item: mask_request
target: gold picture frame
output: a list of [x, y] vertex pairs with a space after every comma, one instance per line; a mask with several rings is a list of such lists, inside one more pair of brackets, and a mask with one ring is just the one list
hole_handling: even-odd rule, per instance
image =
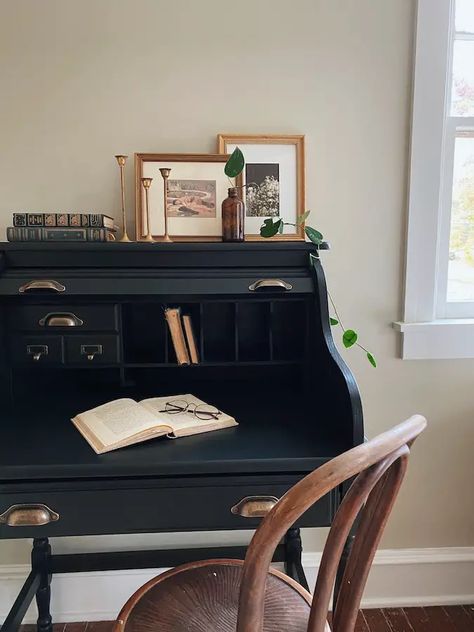
[[[249, 160], [249, 166], [260, 160], [257, 156], [274, 164], [278, 164], [278, 145], [282, 146], [281, 156], [285, 166], [283, 174], [288, 181], [285, 185], [285, 198], [282, 202], [284, 209], [278, 208], [284, 221], [295, 222], [297, 217], [305, 213], [305, 135], [261, 135], [231, 134], [219, 133], [217, 137], [217, 151], [221, 154], [230, 155], [235, 147], [239, 146], [243, 153], [254, 157], [255, 161]], [[249, 241], [305, 241], [304, 224], [295, 227], [295, 232], [279, 234], [271, 238], [261, 237], [257, 228], [258, 222], [263, 223], [265, 216], [256, 217], [247, 215], [248, 209], [246, 207], [246, 216], [245, 239]], [[278, 184], [283, 194], [283, 178]], [[238, 183], [245, 183], [245, 175]], [[277, 172], [278, 178], [280, 178], [280, 171]], [[268, 149], [263, 148], [268, 145]], [[294, 146], [294, 150], [289, 149]], [[262, 167], [271, 165], [261, 165]], [[289, 227], [285, 227], [286, 232]]]
[[136, 194], [135, 201], [136, 241], [142, 241], [147, 234], [145, 198], [142, 183], [142, 177], [153, 178], [149, 191], [151, 225], [153, 238], [157, 242], [164, 242], [164, 182], [159, 168], [171, 168], [169, 183], [177, 182], [205, 182], [211, 192], [205, 194], [212, 198], [212, 216], [207, 217], [202, 213], [196, 212], [196, 216], [168, 216], [169, 231], [172, 242], [222, 241], [221, 203], [227, 196], [229, 181], [224, 172], [224, 166], [229, 156], [223, 154], [205, 154], [135, 153], [135, 186]]

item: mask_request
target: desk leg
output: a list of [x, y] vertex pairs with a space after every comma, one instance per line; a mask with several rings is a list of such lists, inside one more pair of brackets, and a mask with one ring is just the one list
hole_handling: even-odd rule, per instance
[[309, 588], [304, 571], [301, 558], [302, 554], [302, 544], [300, 532], [300, 529], [296, 528], [292, 528], [287, 531], [284, 544], [285, 548], [285, 570], [288, 575], [300, 583], [305, 589], [309, 591]]
[[19, 629], [25, 615], [37, 591], [40, 584], [40, 577], [33, 569], [28, 576], [9, 613], [5, 619], [4, 624], [0, 626], [1, 632], [17, 632]]
[[50, 612], [50, 598], [51, 592], [50, 588], [51, 580], [51, 573], [50, 569], [51, 561], [51, 548], [47, 538], [35, 538], [33, 542], [32, 559], [32, 567], [40, 576], [40, 584], [36, 594], [36, 600], [38, 612], [37, 627], [37, 632], [52, 632], [52, 618]]

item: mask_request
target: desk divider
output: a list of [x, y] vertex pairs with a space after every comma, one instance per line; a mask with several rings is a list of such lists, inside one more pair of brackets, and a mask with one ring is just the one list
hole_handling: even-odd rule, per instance
[[182, 315], [190, 315], [200, 359], [199, 365], [224, 366], [246, 364], [305, 363], [305, 349], [307, 345], [309, 302], [303, 298], [252, 297], [240, 300], [215, 299], [180, 302], [157, 302], [123, 303], [121, 311], [122, 364], [124, 368], [145, 368], [176, 366], [177, 362], [173, 344], [164, 313], [166, 308], [180, 307]]

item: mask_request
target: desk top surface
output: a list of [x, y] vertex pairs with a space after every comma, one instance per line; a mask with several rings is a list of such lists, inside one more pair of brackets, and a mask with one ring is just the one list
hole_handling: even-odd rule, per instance
[[330, 424], [318, 422], [317, 414], [313, 413], [314, 423], [308, 423], [308, 412], [291, 403], [283, 403], [269, 414], [265, 410], [265, 406], [256, 402], [254, 407], [242, 406], [237, 402], [226, 409], [240, 422], [238, 427], [174, 440], [160, 438], [102, 455], [96, 455], [72, 424], [65, 410], [37, 411], [14, 411], [3, 419], [0, 446], [0, 481], [13, 480], [17, 482], [46, 479], [183, 476], [269, 473], [308, 472], [330, 458], [350, 447], [339, 434], [332, 432]]

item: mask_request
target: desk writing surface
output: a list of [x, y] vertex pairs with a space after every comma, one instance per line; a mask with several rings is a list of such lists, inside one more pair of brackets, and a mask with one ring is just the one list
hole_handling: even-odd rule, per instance
[[331, 431], [331, 425], [292, 403], [283, 403], [277, 408], [265, 411], [265, 405], [256, 403], [252, 409], [241, 410], [237, 402], [224, 410], [234, 415], [239, 423], [237, 427], [174, 440], [160, 438], [101, 455], [96, 454], [75, 428], [64, 410], [16, 410], [3, 416], [0, 428], [0, 481], [60, 478], [196, 475], [211, 474], [244, 473], [307, 472], [339, 453], [350, 447], [339, 434]]

